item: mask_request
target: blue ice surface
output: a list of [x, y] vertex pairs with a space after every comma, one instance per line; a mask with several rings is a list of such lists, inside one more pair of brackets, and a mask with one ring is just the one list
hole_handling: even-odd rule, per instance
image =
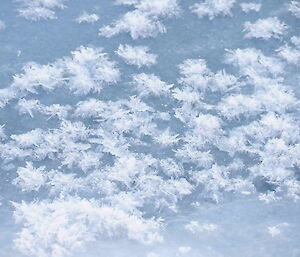
[[[239, 6], [240, 1], [236, 1], [231, 11], [232, 15], [216, 16], [211, 20], [206, 17], [199, 18], [189, 9], [193, 4], [202, 1], [190, 0], [177, 1], [181, 10], [179, 16], [162, 20], [168, 32], [152, 37], [134, 39], [127, 33], [121, 33], [110, 38], [99, 35], [99, 28], [111, 24], [125, 13], [132, 10], [133, 6], [117, 5], [112, 1], [96, 0], [85, 1], [81, 0], [65, 1], [66, 9], [54, 9], [57, 19], [32, 21], [20, 16], [17, 11], [20, 5], [16, 0], [2, 0], [0, 4], [0, 18], [7, 26], [0, 34], [0, 88], [9, 88], [13, 82], [13, 75], [22, 73], [22, 67], [29, 62], [46, 65], [66, 56], [81, 46], [101, 47], [111, 61], [115, 61], [121, 73], [121, 78], [117, 85], [106, 87], [98, 94], [77, 95], [62, 87], [50, 92], [39, 89], [37, 94], [28, 93], [24, 98], [29, 99], [37, 99], [44, 105], [58, 104], [71, 105], [74, 110], [78, 102], [94, 98], [107, 102], [127, 99], [136, 94], [131, 91], [132, 74], [143, 73], [154, 74], [166, 83], [181, 87], [179, 81], [180, 75], [178, 65], [189, 59], [204, 58], [213, 74], [224, 68], [228, 73], [242, 77], [238, 68], [225, 62], [226, 49], [253, 48], [260, 50], [265, 56], [276, 56], [276, 49], [290, 42], [292, 36], [300, 36], [299, 18], [292, 15], [287, 9], [287, 1], [279, 0], [269, 0], [261, 1], [262, 6], [259, 12], [244, 13]], [[217, 202], [204, 194], [203, 185], [193, 185], [193, 193], [177, 198], [177, 212], [164, 207], [155, 209], [154, 204], [150, 201], [138, 208], [146, 219], [153, 217], [164, 219], [160, 232], [165, 241], [146, 245], [126, 237], [123, 230], [116, 236], [110, 236], [107, 232], [96, 234], [94, 241], [86, 243], [67, 254], [61, 256], [93, 257], [99, 256], [122, 257], [132, 256], [143, 257], [195, 256], [212, 257], [300, 257], [300, 221], [300, 209], [299, 200], [292, 199], [285, 195], [281, 196], [281, 184], [284, 180], [275, 183], [259, 176], [253, 175], [249, 179], [256, 189], [253, 193], [244, 195], [220, 190], [221, 199]], [[12, 183], [17, 176], [17, 168], [25, 166], [27, 161], [32, 161], [35, 167], [46, 166], [47, 170], [58, 169], [65, 173], [75, 173], [79, 178], [89, 175], [78, 167], [61, 169], [61, 161], [49, 158], [34, 160], [29, 157], [10, 159], [0, 152], [0, 198], [0, 256], [7, 257], [31, 256], [44, 257], [55, 257], [50, 249], [57, 242], [56, 236], [42, 247], [47, 255], [41, 255], [37, 252], [40, 242], [28, 239], [31, 244], [32, 252], [22, 250], [15, 238], [20, 238], [19, 232], [27, 226], [17, 222], [14, 216], [15, 208], [11, 202], [22, 202], [33, 203], [45, 200], [50, 202], [67, 196], [49, 194], [46, 188], [42, 188], [37, 191], [27, 192]], [[37, 128], [48, 131], [59, 127], [61, 121], [55, 118], [48, 119], [39, 114], [32, 116], [18, 113], [16, 106], [19, 99], [12, 99], [6, 106], [0, 109], [0, 125], [4, 125], [6, 139], [0, 142], [2, 152], [11, 141], [10, 136], [25, 133]], [[276, 17], [289, 26], [287, 32], [278, 39], [274, 38], [267, 40], [244, 38], [243, 25], [246, 21], [255, 22], [258, 18]], [[120, 44], [148, 46], [151, 52], [157, 55], [157, 65], [139, 68], [127, 64], [114, 53]], [[168, 121], [158, 121], [156, 125], [162, 130], [169, 127], [176, 134], [183, 138], [188, 128], [172, 116], [180, 104], [176, 101], [161, 97], [150, 97], [141, 99], [155, 110], [171, 114], [172, 119]], [[151, 155], [157, 160], [174, 157], [174, 153], [181, 145], [165, 149], [147, 138], [141, 138], [144, 143], [131, 148], [133, 153]], [[214, 154], [214, 162], [224, 168], [237, 157], [244, 162], [246, 173], [252, 165], [259, 163], [254, 155], [240, 154], [229, 157], [228, 153], [213, 146], [208, 149]], [[299, 102], [299, 64], [291, 65], [283, 62], [283, 79]], [[238, 126], [244, 126], [261, 119], [261, 112], [254, 117], [243, 117], [239, 120], [229, 121], [225, 120], [223, 129], [227, 132]], [[195, 221], [199, 224], [217, 224], [217, 230], [192, 233], [184, 228], [190, 221]], [[92, 24], [86, 23], [80, 24], [73, 22], [83, 11], [99, 14], [100, 20]], [[277, 193], [277, 185], [280, 198], [274, 202], [266, 203], [258, 199], [260, 193], [273, 192]], [[184, 164], [187, 173], [182, 177], [189, 181], [198, 168], [190, 168], [194, 165], [175, 158], [179, 164]], [[89, 129], [99, 125], [94, 119], [80, 119], [70, 115], [67, 119], [73, 122], [81, 120]], [[293, 125], [299, 128], [299, 110], [297, 105], [293, 110], [277, 114], [295, 117]], [[83, 199], [95, 198], [100, 201], [102, 196], [92, 192], [81, 192], [74, 194]], [[286, 166], [293, 170], [293, 181], [299, 182], [299, 158], [292, 167]], [[216, 93], [209, 93], [206, 100], [210, 103], [215, 103], [221, 96]], [[287, 140], [290, 147], [297, 145], [299, 136], [297, 129], [294, 136], [295, 140]], [[108, 156], [101, 165], [100, 169], [116, 160]], [[277, 227], [280, 234], [271, 235], [268, 228]], [[131, 193], [134, 189], [127, 189], [122, 184], [118, 190]], [[191, 247], [187, 253], [177, 250], [183, 246]], [[270, 171], [275, 167], [264, 167]], [[213, 115], [219, 115], [212, 110]], [[198, 205], [192, 205], [196, 201]]]

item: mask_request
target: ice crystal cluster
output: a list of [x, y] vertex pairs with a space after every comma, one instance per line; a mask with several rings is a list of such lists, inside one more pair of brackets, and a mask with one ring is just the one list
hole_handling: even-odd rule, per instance
[[89, 0], [3, 0], [0, 6], [0, 257], [181, 257], [300, 257], [300, 41], [300, 2], [279, 0]]

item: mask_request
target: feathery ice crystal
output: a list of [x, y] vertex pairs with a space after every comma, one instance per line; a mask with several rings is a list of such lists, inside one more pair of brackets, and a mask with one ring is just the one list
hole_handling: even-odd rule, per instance
[[299, 251], [300, 149], [299, 102], [300, 30], [296, 25], [300, 8], [298, 1], [280, 1], [190, 0], [119, 0], [113, 1], [17, 0], [12, 3], [0, 3], [0, 32], [3, 37], [0, 42], [0, 74], [2, 83], [0, 89], [0, 207], [1, 217], [0, 224], [0, 256], [33, 257], [92, 257], [96, 256], [137, 257], [199, 256], [216, 257], [298, 256]]

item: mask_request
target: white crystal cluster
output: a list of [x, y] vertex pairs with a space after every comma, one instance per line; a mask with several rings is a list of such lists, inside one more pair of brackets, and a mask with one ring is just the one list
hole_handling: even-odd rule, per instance
[[[119, 41], [111, 52], [100, 45], [88, 44], [80, 45], [68, 54], [49, 62], [25, 62], [22, 69], [11, 77], [10, 84], [0, 89], [0, 159], [3, 171], [11, 173], [9, 184], [21, 198], [0, 200], [10, 205], [17, 228], [12, 243], [22, 256], [47, 257], [59, 257], [72, 256], [93, 243], [101, 245], [110, 240], [123, 240], [143, 246], [148, 250], [137, 256], [162, 257], [152, 246], [169, 243], [166, 233], [172, 224], [198, 240], [217, 241], [226, 237], [226, 224], [222, 219], [200, 220], [187, 214], [188, 210], [203, 210], [209, 202], [219, 212], [219, 207], [235, 201], [257, 201], [263, 209], [272, 204], [300, 204], [300, 150], [299, 91], [291, 81], [297, 77], [299, 86], [300, 39], [294, 24], [274, 15], [263, 16], [259, 14], [265, 2], [241, 2], [229, 0], [188, 1], [187, 7], [181, 0], [118, 0], [112, 6], [126, 11], [107, 26], [101, 14], [99, 40], [111, 40], [114, 35]], [[240, 36], [244, 44], [228, 49], [220, 47], [223, 56], [218, 60], [221, 68], [213, 65], [209, 57], [190, 55], [168, 66], [176, 70], [170, 79], [158, 68], [160, 62], [165, 62], [165, 55], [160, 57], [158, 48], [150, 47], [155, 37], [167, 35], [175, 18], [185, 23], [185, 12], [191, 13], [195, 22], [216, 22], [220, 19], [233, 19], [235, 12], [245, 15], [246, 20], [240, 23]], [[16, 0], [18, 15], [33, 21], [57, 18], [55, 10], [64, 8], [72, 1], [54, 0]], [[273, 241], [300, 225], [276, 220], [257, 227], [258, 231]], [[216, 248], [203, 247], [207, 255], [197, 252], [183, 240], [174, 247], [175, 256], [235, 256]], [[97, 23], [100, 16], [95, 12], [83, 12], [74, 20], [78, 23]], [[297, 0], [283, 5], [286, 14], [297, 20], [300, 16], [300, 8]], [[17, 124], [28, 125], [29, 129], [12, 129], [8, 125], [11, 114]], [[4, 30], [6, 24], [9, 30], [9, 22], [3, 21], [0, 26]], [[299, 248], [293, 247], [293, 252], [297, 255]], [[253, 18], [247, 20], [248, 15], [257, 15]], [[263, 44], [274, 44], [266, 49]], [[178, 46], [183, 41], [178, 36]], [[242, 253], [240, 256], [256, 256]], [[83, 26], [73, 22], [74, 26]]]

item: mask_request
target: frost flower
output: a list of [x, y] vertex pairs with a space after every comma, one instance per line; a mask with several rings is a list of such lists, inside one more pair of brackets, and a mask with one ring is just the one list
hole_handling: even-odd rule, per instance
[[287, 28], [287, 25], [279, 20], [277, 17], [269, 17], [271, 18], [262, 19], [258, 19], [257, 21], [253, 23], [249, 22], [245, 22], [244, 25], [244, 30], [246, 33], [245, 38], [261, 38], [265, 40], [267, 40], [273, 37], [274, 38], [280, 38], [285, 32]]
[[144, 66], [148, 67], [153, 65], [156, 64], [157, 55], [149, 53], [149, 48], [145, 46], [135, 46], [135, 47], [128, 45], [123, 45], [121, 44], [116, 52], [116, 54], [122, 58], [127, 64], [134, 65], [140, 68]]

